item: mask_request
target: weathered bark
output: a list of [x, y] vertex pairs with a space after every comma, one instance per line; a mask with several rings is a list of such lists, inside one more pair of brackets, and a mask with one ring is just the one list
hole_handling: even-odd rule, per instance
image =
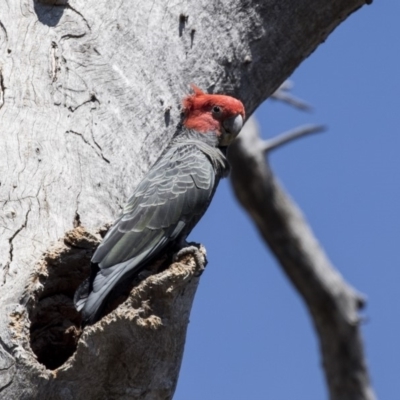
[[261, 235], [279, 262], [281, 267], [304, 300], [311, 316], [318, 335], [325, 374], [331, 400], [371, 400], [375, 399], [371, 386], [364, 353], [360, 329], [360, 317], [358, 312], [364, 305], [364, 298], [350, 286], [333, 267], [298, 208], [280, 186], [266, 160], [266, 154], [275, 148], [302, 135], [321, 131], [320, 127], [305, 127], [268, 141], [263, 141], [259, 136], [258, 128], [254, 119], [250, 119], [243, 129], [240, 136], [230, 148], [229, 157], [232, 167], [231, 181], [237, 198], [255, 223]]
[[198, 266], [189, 258], [142, 282], [125, 303], [80, 336], [79, 317], [73, 310], [70, 297], [87, 272], [90, 256], [99, 239], [98, 232], [116, 216], [138, 180], [158, 156], [172, 135], [180, 118], [180, 98], [187, 92], [189, 83], [195, 83], [204, 89], [232, 93], [243, 101], [249, 114], [352, 12], [365, 3], [361, 0], [318, 1], [314, 0], [227, 1], [143, 2], [92, 0], [3, 0], [0, 4], [0, 202], [0, 261], [2, 268], [2, 285], [0, 289], [0, 394], [4, 399], [114, 399], [133, 398], [164, 399], [172, 397], [178, 376], [189, 312], [198, 280], [194, 275]]

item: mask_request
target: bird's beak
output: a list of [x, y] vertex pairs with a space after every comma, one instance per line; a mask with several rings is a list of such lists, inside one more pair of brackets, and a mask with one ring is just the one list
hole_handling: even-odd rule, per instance
[[242, 128], [243, 124], [243, 119], [242, 117], [239, 113], [238, 115], [225, 119], [223, 123], [224, 130], [231, 135], [232, 135], [232, 139], [233, 139], [238, 135]]

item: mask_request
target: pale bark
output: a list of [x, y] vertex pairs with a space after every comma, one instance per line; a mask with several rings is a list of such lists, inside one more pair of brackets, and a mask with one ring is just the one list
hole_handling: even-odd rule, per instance
[[138, 180], [155, 160], [171, 137], [180, 119], [180, 100], [193, 82], [205, 90], [232, 93], [243, 101], [249, 115], [317, 47], [340, 22], [365, 2], [360, 0], [318, 1], [314, 0], [226, 1], [125, 1], [111, 2], [103, 0], [2, 0], [0, 4], [0, 203], [0, 261], [2, 268], [0, 295], [0, 397], [7, 399], [171, 399], [177, 381], [190, 308], [198, 280], [195, 276], [198, 268], [190, 257], [141, 283], [125, 303], [79, 337], [79, 317], [73, 310], [70, 297], [87, 272], [91, 254], [99, 239], [99, 231], [116, 216]]
[[365, 299], [347, 283], [333, 266], [318, 242], [298, 207], [285, 192], [277, 181], [266, 159], [266, 155], [275, 148], [301, 136], [322, 131], [320, 126], [305, 126], [271, 140], [265, 141], [260, 138], [258, 126], [254, 119], [249, 119], [238, 138], [229, 150], [229, 159], [232, 166], [231, 181], [237, 198], [249, 214], [284, 271], [305, 302], [315, 327], [318, 336], [325, 375], [331, 400], [374, 400], [375, 396], [371, 387], [361, 336], [359, 311], [364, 305]]

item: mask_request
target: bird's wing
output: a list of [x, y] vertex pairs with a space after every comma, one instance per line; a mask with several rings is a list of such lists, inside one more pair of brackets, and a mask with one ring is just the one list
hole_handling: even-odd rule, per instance
[[167, 244], [175, 240], [188, 224], [198, 220], [207, 208], [215, 189], [215, 173], [212, 165], [207, 156], [194, 145], [183, 145], [175, 147], [171, 147], [153, 167], [140, 183], [126, 205], [122, 214], [111, 228], [101, 244], [93, 255], [92, 262], [98, 265], [99, 269], [92, 283], [88, 287], [90, 292], [87, 299], [85, 293], [76, 305], [79, 310], [83, 308], [84, 321], [94, 322], [97, 318], [105, 299], [113, 287], [126, 276], [133, 274], [163, 250]]
[[92, 259], [92, 263], [98, 263], [101, 269], [105, 269], [134, 258], [163, 243], [175, 239], [192, 218], [199, 218], [207, 206], [214, 190], [215, 174], [212, 165], [205, 154], [192, 145], [183, 145], [170, 149], [154, 166], [140, 183], [126, 205], [122, 214], [112, 227], [95, 253]]

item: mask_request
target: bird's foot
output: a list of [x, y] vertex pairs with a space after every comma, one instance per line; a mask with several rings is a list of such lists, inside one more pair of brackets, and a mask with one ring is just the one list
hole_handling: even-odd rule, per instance
[[200, 251], [200, 246], [194, 243], [186, 243], [187, 247], [181, 248], [178, 252], [174, 254], [173, 259], [173, 263], [178, 261], [185, 256], [192, 255], [196, 263], [198, 271], [195, 275], [195, 277], [199, 277], [204, 271], [207, 264], [207, 259], [205, 253]]

